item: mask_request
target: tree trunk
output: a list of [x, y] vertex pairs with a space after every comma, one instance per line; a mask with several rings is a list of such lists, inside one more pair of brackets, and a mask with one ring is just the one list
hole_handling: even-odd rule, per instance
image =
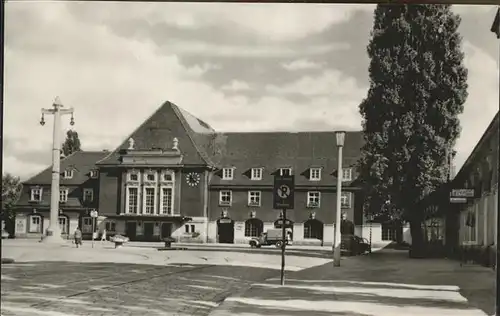
[[424, 238], [422, 228], [422, 221], [417, 219], [414, 219], [410, 221], [410, 230], [412, 241], [412, 242], [409, 254], [410, 258], [422, 258], [425, 256], [424, 253]]

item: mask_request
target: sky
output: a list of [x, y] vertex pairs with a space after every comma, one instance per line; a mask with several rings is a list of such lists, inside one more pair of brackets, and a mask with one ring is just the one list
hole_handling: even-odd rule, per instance
[[[75, 109], [75, 130], [79, 133], [83, 150], [113, 150], [167, 99], [202, 119], [218, 131], [321, 130], [361, 130], [361, 117], [357, 108], [368, 92], [368, 58], [366, 50], [373, 21], [373, 5], [329, 4], [163, 3], [11, 1], [5, 4], [5, 34], [3, 170], [25, 179], [51, 165], [52, 118], [47, 116], [45, 126], [40, 125], [41, 108], [49, 108], [57, 95], [64, 105]], [[461, 15], [462, 23], [459, 30], [463, 38], [465, 64], [469, 71], [469, 95], [461, 118], [462, 132], [457, 144], [457, 170], [464, 162], [498, 110], [499, 102], [499, 42], [490, 31], [495, 12], [494, 6], [456, 6], [452, 9]], [[70, 117], [63, 117], [63, 134], [69, 127]]]

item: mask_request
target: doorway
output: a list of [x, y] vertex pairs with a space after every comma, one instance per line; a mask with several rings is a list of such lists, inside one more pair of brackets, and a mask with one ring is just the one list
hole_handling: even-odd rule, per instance
[[147, 223], [144, 223], [144, 240], [148, 241], [152, 241], [153, 240], [154, 232], [154, 223], [149, 222], [145, 222]]
[[172, 223], [162, 223], [161, 230], [161, 237], [162, 239], [167, 237], [171, 237], [172, 231]]
[[126, 235], [131, 241], [136, 239], [136, 232], [137, 226], [136, 228], [137, 223], [134, 221], [132, 222], [126, 222]]
[[218, 241], [220, 243], [226, 243], [233, 244], [234, 242], [234, 221], [228, 218], [222, 218], [217, 221]]

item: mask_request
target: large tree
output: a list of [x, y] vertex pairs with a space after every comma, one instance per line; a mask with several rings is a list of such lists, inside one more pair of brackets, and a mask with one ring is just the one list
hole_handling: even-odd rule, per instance
[[412, 252], [418, 254], [423, 242], [421, 223], [425, 220], [423, 210], [417, 206], [423, 198], [447, 180], [447, 156], [452, 152], [460, 131], [458, 115], [463, 112], [463, 105], [467, 97], [467, 71], [463, 64], [464, 55], [461, 50], [461, 37], [458, 32], [460, 17], [451, 11], [450, 5], [398, 5], [380, 4], [375, 9], [372, 36], [367, 49], [370, 60], [369, 72], [370, 84], [368, 94], [359, 107], [363, 120], [363, 128], [365, 141], [358, 167], [366, 192], [366, 211], [373, 215], [409, 221], [412, 240]]
[[72, 130], [68, 130], [66, 136], [65, 142], [62, 145], [62, 151], [64, 155], [64, 156], [68, 156], [77, 151], [81, 151], [81, 145], [78, 134], [76, 131]]
[[20, 196], [22, 189], [22, 185], [19, 177], [14, 176], [8, 173], [2, 175], [2, 196], [1, 205], [2, 209], [1, 216], [2, 221], [5, 221], [6, 228], [7, 232], [12, 235], [14, 232], [14, 222], [15, 216], [13, 208], [15, 204], [18, 200]]

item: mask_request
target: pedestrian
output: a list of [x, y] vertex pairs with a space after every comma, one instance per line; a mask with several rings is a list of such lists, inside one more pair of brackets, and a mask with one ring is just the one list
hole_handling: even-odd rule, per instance
[[101, 236], [101, 242], [108, 240], [107, 239], [107, 233], [106, 229], [103, 229]]
[[77, 249], [80, 246], [78, 245], [82, 246], [82, 233], [79, 227], [77, 227], [74, 233], [74, 238]]

